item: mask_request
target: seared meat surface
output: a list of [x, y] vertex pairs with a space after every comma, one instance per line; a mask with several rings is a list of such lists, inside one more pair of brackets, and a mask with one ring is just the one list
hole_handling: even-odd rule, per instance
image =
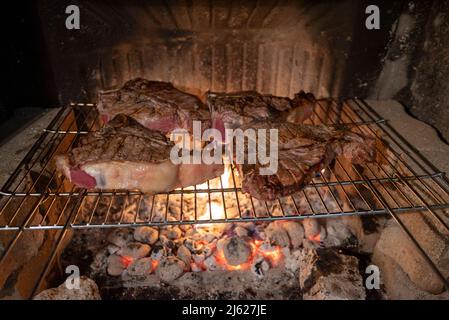
[[131, 117], [120, 114], [113, 119], [101, 130], [90, 134], [81, 141], [80, 145], [74, 148], [67, 154], [56, 156], [56, 166], [71, 182], [80, 187], [106, 189], [138, 189], [144, 192], [154, 193], [168, 191], [180, 187], [185, 187], [201, 183], [222, 174], [224, 165], [186, 164], [175, 165], [170, 159], [170, 152], [174, 145], [164, 134], [144, 127]]
[[[303, 125], [284, 122], [272, 122], [260, 121], [245, 125], [241, 129], [278, 129], [278, 167], [276, 173], [269, 175], [260, 175], [259, 168], [264, 167], [258, 162], [254, 164], [237, 164], [242, 178], [242, 191], [260, 200], [273, 200], [279, 197], [286, 196], [299, 191], [322, 169], [328, 165], [337, 156], [342, 156], [357, 164], [362, 164], [373, 161], [375, 154], [375, 139], [356, 133], [345, 127], [338, 128], [321, 125]], [[247, 150], [251, 140], [245, 140], [245, 150]], [[267, 143], [274, 143], [270, 139]]]
[[99, 93], [97, 108], [104, 123], [106, 123], [118, 114], [125, 114], [132, 117], [144, 126], [150, 129], [156, 130], [166, 134], [171, 132], [175, 129], [185, 129], [191, 132], [192, 128], [192, 120], [201, 121], [204, 129], [210, 127], [210, 113], [203, 103], [195, 96], [181, 91], [175, 88], [171, 83], [158, 81], [151, 81], [141, 78], [137, 78], [126, 82], [119, 90], [104, 91]]
[[[106, 124], [104, 128], [83, 138], [80, 144], [67, 154], [56, 156], [56, 166], [71, 182], [80, 187], [104, 189], [138, 189], [144, 192], [157, 193], [198, 184], [223, 174], [223, 164], [175, 164], [169, 159], [174, 143], [167, 139], [166, 135], [179, 128], [192, 132], [193, 120], [201, 121], [203, 130], [211, 127], [219, 129], [225, 139], [225, 129], [266, 129], [268, 138], [270, 129], [278, 129], [278, 168], [274, 173], [267, 175], [260, 174], [260, 169], [268, 166], [257, 161], [255, 164], [236, 164], [242, 177], [242, 191], [262, 200], [271, 200], [300, 191], [320, 170], [328, 165], [337, 156], [343, 156], [355, 163], [361, 164], [372, 161], [375, 154], [375, 142], [373, 138], [358, 134], [345, 127], [337, 127], [306, 125], [300, 124], [311, 116], [318, 102], [312, 94], [301, 91], [293, 99], [262, 94], [252, 91], [232, 93], [209, 93], [207, 98], [208, 110], [197, 97], [178, 90], [169, 83], [138, 78], [126, 82], [121, 89], [99, 93], [98, 108], [101, 116]], [[246, 139], [243, 146], [247, 153], [257, 151], [248, 149], [250, 141]]]
[[302, 91], [296, 94], [294, 99], [269, 95], [263, 95], [253, 91], [244, 91], [246, 92], [224, 93], [208, 93], [207, 102], [211, 114], [212, 122], [212, 127], [218, 129], [222, 134], [224, 140], [225, 128], [232, 129], [240, 128], [250, 122], [267, 120], [274, 121], [285, 121], [295, 123], [301, 123], [312, 115], [316, 102], [317, 102], [313, 94]]

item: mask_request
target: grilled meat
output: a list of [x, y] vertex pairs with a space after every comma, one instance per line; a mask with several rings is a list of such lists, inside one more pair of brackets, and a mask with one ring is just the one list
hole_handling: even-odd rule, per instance
[[132, 117], [145, 127], [167, 134], [171, 132], [175, 129], [185, 129], [192, 132], [192, 123], [194, 120], [202, 122], [202, 129], [210, 128], [210, 114], [208, 110], [200, 100], [195, 96], [181, 91], [175, 88], [171, 83], [158, 81], [151, 81], [141, 78], [137, 78], [126, 82], [119, 90], [104, 91], [99, 93], [97, 108], [104, 123], [106, 123], [118, 114], [125, 114]]
[[170, 159], [170, 152], [174, 144], [166, 138], [164, 134], [144, 127], [132, 118], [122, 114], [118, 114], [106, 126], [99, 131], [90, 134], [82, 140], [80, 146], [75, 147], [68, 154], [56, 156], [56, 166], [70, 181], [79, 187], [105, 189], [138, 189], [144, 192], [154, 193], [168, 191], [178, 188], [199, 184], [222, 174], [224, 165], [188, 164], [174, 165]]
[[296, 94], [293, 100], [285, 97], [279, 97], [271, 95], [263, 95], [253, 91], [245, 91], [247, 92], [225, 93], [208, 93], [207, 102], [211, 115], [212, 123], [212, 127], [220, 131], [224, 140], [225, 134], [225, 129], [236, 129], [254, 121], [261, 121], [265, 120], [276, 121], [285, 121], [295, 123], [301, 123], [312, 115], [316, 102], [316, 100], [313, 94], [302, 91]]
[[[236, 164], [242, 177], [242, 191], [248, 193], [255, 198], [263, 200], [273, 200], [279, 197], [286, 196], [299, 191], [322, 169], [328, 165], [337, 156], [342, 156], [357, 164], [361, 164], [373, 161], [375, 154], [375, 139], [356, 133], [345, 127], [336, 128], [323, 125], [302, 125], [285, 122], [272, 122], [260, 121], [245, 125], [241, 129], [278, 129], [278, 167], [276, 173], [269, 175], [261, 175], [259, 170], [263, 166], [258, 162], [254, 164]], [[245, 152], [252, 152], [248, 146], [251, 140], [245, 140]], [[273, 143], [270, 139], [267, 143]]]

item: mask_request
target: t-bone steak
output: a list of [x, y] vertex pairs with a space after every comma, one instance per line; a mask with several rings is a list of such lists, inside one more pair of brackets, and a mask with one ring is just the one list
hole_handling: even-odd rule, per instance
[[306, 93], [302, 91], [296, 94], [294, 99], [269, 95], [263, 95], [254, 91], [243, 91], [245, 92], [225, 93], [219, 93], [209, 92], [207, 95], [207, 104], [211, 113], [212, 127], [220, 131], [224, 141], [225, 135], [225, 129], [236, 129], [254, 121], [276, 121], [298, 123], [302, 123], [312, 115], [317, 101], [312, 93]]
[[206, 106], [195, 96], [176, 89], [171, 83], [158, 81], [152, 81], [140, 78], [136, 78], [127, 82], [119, 89], [115, 90], [103, 91], [99, 93], [97, 106], [102, 120], [106, 123], [118, 114], [125, 114], [132, 117], [145, 127], [167, 134], [171, 132], [175, 129], [185, 129], [192, 133], [192, 127], [193, 121], [201, 121], [203, 130], [210, 127], [210, 114]]
[[[375, 138], [354, 132], [349, 127], [334, 127], [323, 125], [316, 125], [296, 124], [285, 122], [273, 122], [259, 121], [245, 125], [241, 129], [278, 129], [278, 170], [272, 175], [261, 175], [259, 171], [261, 165], [258, 161], [254, 164], [236, 164], [242, 177], [242, 191], [260, 200], [273, 200], [280, 197], [290, 195], [299, 191], [322, 169], [326, 167], [337, 156], [342, 156], [356, 164], [362, 164], [373, 161], [375, 156]], [[248, 148], [250, 141], [245, 139], [245, 148], [250, 153], [252, 148]], [[269, 139], [266, 143], [273, 143]]]
[[123, 114], [118, 114], [108, 124], [99, 131], [91, 133], [81, 140], [80, 145], [72, 149], [69, 153], [56, 156], [56, 167], [61, 172], [75, 185], [90, 189], [94, 188], [103, 189], [137, 189], [143, 192], [154, 193], [170, 191], [176, 188], [185, 187], [202, 183], [209, 179], [219, 176], [223, 173], [223, 164], [174, 164], [170, 158], [170, 152], [174, 144], [161, 132], [149, 129], [144, 127], [132, 118]]

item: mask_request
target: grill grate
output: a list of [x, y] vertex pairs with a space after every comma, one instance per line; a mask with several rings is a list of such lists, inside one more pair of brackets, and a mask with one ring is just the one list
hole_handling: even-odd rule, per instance
[[[390, 128], [386, 120], [379, 117], [365, 101], [351, 100], [340, 103], [334, 100], [321, 100], [309, 122], [313, 124], [344, 124], [353, 126], [362, 133], [383, 138], [387, 142], [377, 145], [377, 162], [362, 167], [350, 164], [343, 159], [337, 159], [298, 194], [273, 201], [260, 201], [242, 193], [240, 179], [234, 167], [228, 170], [229, 175], [211, 180], [204, 184], [152, 196], [143, 194], [138, 191], [108, 190], [85, 190], [74, 186], [63, 177], [58, 176], [53, 164], [54, 155], [65, 152], [75, 145], [82, 136], [101, 127], [94, 104], [72, 104], [61, 110], [11, 176], [1, 191], [0, 229], [13, 230], [24, 229], [62, 229], [67, 223], [75, 228], [204, 223], [317, 218], [351, 215], [398, 213], [412, 211], [428, 211], [446, 227], [447, 225], [435, 210], [449, 208], [448, 183], [443, 173], [438, 171], [419, 154], [408, 148], [406, 141]], [[75, 205], [73, 218], [68, 214]]]
[[168, 225], [252, 221], [268, 221], [282, 219], [322, 218], [349, 215], [364, 215], [389, 214], [407, 234], [430, 265], [448, 287], [447, 281], [399, 217], [403, 212], [422, 211], [434, 218], [449, 233], [447, 222], [447, 211], [443, 210], [449, 208], [449, 183], [444, 174], [438, 170], [371, 108], [366, 101], [354, 99], [345, 101], [321, 100], [309, 122], [313, 124], [347, 124], [366, 134], [383, 138], [385, 142], [376, 145], [378, 156], [376, 162], [363, 167], [350, 164], [343, 159], [336, 159], [298, 194], [273, 201], [260, 201], [241, 193], [240, 177], [234, 168], [228, 169], [229, 176], [217, 178], [200, 185], [153, 196], [134, 191], [108, 190], [99, 191], [76, 188], [64, 178], [57, 175], [53, 163], [54, 155], [68, 151], [85, 134], [101, 128], [95, 105], [78, 103], [62, 108], [25, 157], [0, 191], [0, 231], [4, 231], [6, 240], [0, 260], [0, 265], [6, 261], [13, 248], [28, 230], [49, 230], [55, 242], [31, 295], [39, 289], [69, 231], [76, 228], [100, 228], [150, 225], [159, 226]]

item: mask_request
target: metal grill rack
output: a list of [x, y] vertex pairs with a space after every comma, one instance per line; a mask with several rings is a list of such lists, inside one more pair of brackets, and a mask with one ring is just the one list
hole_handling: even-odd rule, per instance
[[[408, 235], [438, 275], [448, 285], [445, 279], [401, 220], [399, 215], [404, 212], [421, 211], [429, 215], [449, 233], [445, 208], [449, 208], [449, 183], [443, 172], [439, 171], [395, 130], [386, 120], [381, 118], [366, 101], [355, 99], [343, 101], [329, 99], [320, 101], [309, 123], [335, 125], [345, 124], [360, 132], [380, 138], [385, 142], [377, 145], [377, 161], [362, 167], [350, 164], [343, 159], [337, 159], [320, 173], [317, 177], [298, 194], [273, 201], [260, 201], [241, 193], [240, 178], [235, 169], [231, 169], [228, 184], [220, 177], [201, 185], [152, 196], [143, 194], [138, 191], [110, 190], [88, 190], [77, 188], [64, 178], [58, 175], [54, 166], [54, 155], [68, 151], [84, 135], [101, 128], [95, 104], [74, 103], [61, 109], [2, 188], [0, 192], [0, 232], [5, 231], [11, 235], [0, 260], [0, 265], [22, 235], [29, 230], [48, 230], [57, 233], [54, 249], [41, 275], [45, 275], [68, 230], [80, 228], [134, 227], [145, 225], [162, 226], [166, 225], [260, 221], [287, 219], [322, 218], [349, 215], [364, 215], [389, 214]], [[218, 217], [213, 214], [218, 211], [222, 213]]]
[[[188, 224], [261, 220], [319, 218], [344, 215], [379, 214], [427, 210], [445, 225], [443, 220], [434, 210], [449, 208], [448, 182], [443, 173], [438, 171], [423, 157], [417, 152], [363, 101], [352, 100], [342, 103], [332, 100], [323, 100], [319, 104], [309, 122], [315, 124], [322, 123], [330, 125], [345, 124], [365, 134], [383, 138], [387, 142], [377, 146], [377, 161], [362, 168], [337, 159], [298, 194], [273, 201], [260, 201], [243, 194], [237, 170], [233, 167], [227, 184], [220, 177], [201, 185], [152, 196], [148, 196], [136, 191], [112, 190], [86, 190], [78, 188], [58, 175], [54, 167], [54, 155], [68, 151], [85, 134], [101, 128], [94, 104], [73, 104], [61, 110], [11, 176], [1, 190], [0, 229], [13, 230], [24, 229], [62, 229], [68, 223], [71, 227], [78, 228], [174, 224]], [[197, 204], [202, 203], [216, 210], [220, 207], [224, 214], [215, 218], [213, 210], [208, 210], [208, 217], [200, 213], [206, 210]], [[194, 202], [194, 208], [186, 211], [184, 202]], [[114, 212], [115, 206], [122, 209], [121, 215]], [[134, 216], [126, 209], [134, 205]], [[232, 212], [228, 215], [227, 208], [233, 202]], [[105, 206], [109, 208], [99, 216], [100, 207], [104, 211]], [[74, 209], [75, 213], [71, 216], [68, 209]], [[146, 216], [140, 213], [146, 209]], [[39, 211], [41, 219], [36, 218]]]

